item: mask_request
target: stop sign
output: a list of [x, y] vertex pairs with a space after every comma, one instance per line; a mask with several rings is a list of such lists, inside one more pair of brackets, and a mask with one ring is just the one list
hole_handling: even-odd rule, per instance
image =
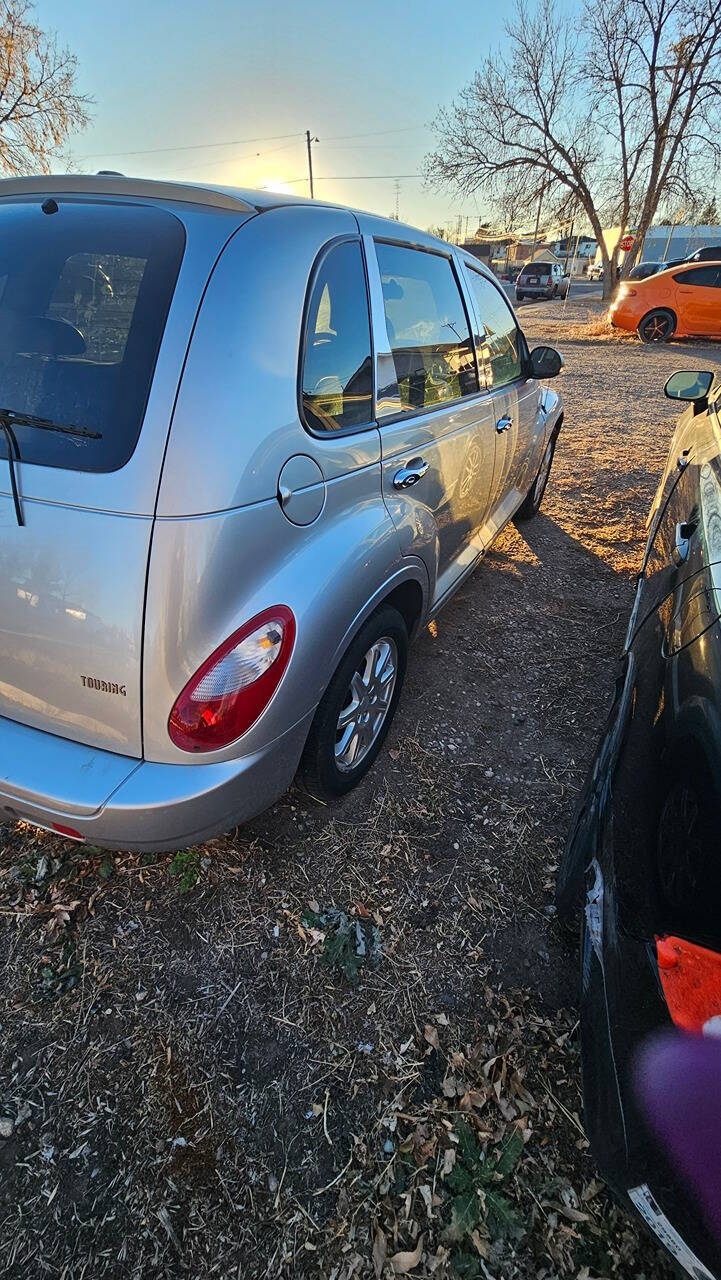
[[633, 236], [627, 235], [621, 239], [620, 244], [620, 249], [624, 252], [630, 251], [633, 245], [634, 241]]

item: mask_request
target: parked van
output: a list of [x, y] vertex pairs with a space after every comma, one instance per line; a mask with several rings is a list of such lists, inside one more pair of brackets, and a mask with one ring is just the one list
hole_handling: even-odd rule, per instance
[[402, 691], [409, 639], [437, 612], [509, 519], [534, 514], [544, 493], [562, 416], [560, 398], [536, 380], [558, 374], [563, 361], [550, 347], [529, 352], [510, 306], [489, 272], [464, 251], [388, 219], [268, 193], [75, 175], [0, 181], [0, 820], [19, 819], [108, 848], [172, 849], [200, 841], [261, 811], [284, 792], [299, 768], [315, 794], [342, 795], [363, 777], [380, 750]]

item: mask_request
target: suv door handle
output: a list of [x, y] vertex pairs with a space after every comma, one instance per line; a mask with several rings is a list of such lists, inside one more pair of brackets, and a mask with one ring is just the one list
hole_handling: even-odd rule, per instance
[[421, 457], [415, 457], [409, 461], [395, 473], [393, 480], [393, 484], [396, 489], [405, 489], [414, 485], [428, 472], [429, 464]]
[[496, 423], [496, 429], [499, 434], [510, 429], [513, 421], [510, 416], [502, 416]]
[[672, 555], [674, 563], [679, 566], [687, 561], [690, 551], [690, 540], [696, 530], [697, 524], [690, 522], [680, 522], [676, 524], [675, 537], [675, 543]]

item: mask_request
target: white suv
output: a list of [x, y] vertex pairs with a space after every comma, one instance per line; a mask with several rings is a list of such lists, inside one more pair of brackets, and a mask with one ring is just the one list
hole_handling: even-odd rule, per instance
[[548, 261], [537, 261], [524, 265], [516, 281], [516, 300], [520, 301], [527, 297], [542, 298], [550, 299], [557, 296], [566, 297], [570, 281], [561, 264]]

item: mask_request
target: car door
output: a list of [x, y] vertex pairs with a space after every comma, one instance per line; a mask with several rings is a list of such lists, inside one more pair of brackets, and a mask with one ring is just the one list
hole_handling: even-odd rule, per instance
[[476, 350], [451, 248], [446, 252], [428, 247], [366, 236], [377, 370], [377, 418], [381, 435], [383, 496], [406, 555], [420, 555], [428, 567], [433, 605], [439, 602], [465, 570], [473, 564], [484, 546], [478, 537], [488, 510], [494, 467], [494, 441], [490, 407], [480, 385]]
[[715, 264], [695, 266], [673, 275], [679, 302], [679, 327], [693, 334], [713, 336], [721, 336], [721, 267]]
[[495, 431], [495, 461], [488, 516], [487, 536], [489, 540], [510, 517], [524, 499], [534, 479], [543, 453], [545, 425], [541, 411], [540, 389], [537, 381], [526, 377], [524, 369], [527, 346], [513, 312], [500, 288], [486, 275], [464, 262], [464, 267], [474, 304], [477, 342], [480, 356], [482, 373], [488, 389]]
[[698, 574], [705, 566], [721, 564], [721, 440], [717, 411], [711, 407], [708, 412], [696, 413], [689, 408], [680, 421], [671, 448], [668, 461], [649, 518], [649, 535], [637, 587], [636, 599], [628, 631], [629, 642], [647, 617], [687, 580], [699, 582]]

